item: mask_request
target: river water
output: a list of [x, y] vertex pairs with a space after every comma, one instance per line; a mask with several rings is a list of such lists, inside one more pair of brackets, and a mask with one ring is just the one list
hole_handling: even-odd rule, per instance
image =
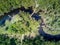
[[60, 34], [56, 35], [51, 35], [44, 32], [41, 26], [39, 27], [39, 31], [38, 31], [41, 36], [44, 36], [42, 37], [46, 40], [52, 41], [50, 40], [59, 41], [60, 39]]
[[[0, 26], [4, 24], [6, 20], [9, 20], [10, 22], [11, 18], [12, 17], [14, 17], [12, 16], [18, 14], [20, 10], [25, 12], [29, 12], [30, 14], [33, 13], [32, 7], [30, 7], [27, 9], [23, 8], [25, 7], [20, 7], [22, 8], [15, 9], [7, 13], [4, 13], [4, 16], [0, 16]], [[44, 32], [41, 26], [39, 28], [39, 34], [44, 37], [45, 40], [53, 40], [57, 41], [60, 40], [60, 34], [56, 35], [51, 35]], [[32, 17], [36, 19], [34, 20], [39, 20], [41, 17], [38, 15], [40, 14], [34, 13]], [[11, 17], [9, 17], [10, 14]]]

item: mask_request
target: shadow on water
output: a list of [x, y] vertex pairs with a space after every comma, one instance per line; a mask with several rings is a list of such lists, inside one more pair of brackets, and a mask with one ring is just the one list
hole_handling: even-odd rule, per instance
[[[19, 8], [9, 11], [11, 12], [5, 13], [3, 14], [5, 15], [0, 16], [0, 25], [3, 25], [4, 24], [6, 20], [11, 20], [11, 19], [12, 16], [13, 18], [13, 14], [14, 15], [18, 14], [20, 10], [26, 12], [30, 13], [29, 14], [33, 13], [32, 5], [31, 7], [28, 7], [28, 9], [26, 9], [22, 6], [23, 7]], [[35, 15], [34, 13], [32, 17], [36, 19], [37, 20], [41, 19], [40, 18], [40, 17], [36, 12]], [[10, 15], [11, 16], [10, 18], [8, 15]]]
[[[25, 12], [29, 12], [31, 14], [33, 11], [32, 6], [30, 7], [27, 8], [29, 9], [25, 9], [25, 7], [21, 6], [20, 8], [14, 9], [7, 13], [4, 13], [3, 17], [4, 16], [8, 15], [12, 16], [14, 13], [14, 15], [19, 13], [20, 10]], [[0, 15], [0, 17], [1, 17], [1, 16]]]
[[[26, 12], [31, 13], [29, 14], [33, 13], [32, 7], [28, 7], [28, 9], [26, 9], [22, 6], [23, 7], [19, 8], [9, 11], [11, 12], [5, 13], [3, 14], [5, 15], [0, 16], [0, 25], [3, 25], [4, 24], [6, 20], [11, 20], [11, 16], [10, 18], [8, 15], [12, 16], [19, 13], [20, 10]], [[43, 36], [45, 40], [53, 40], [57, 41], [60, 40], [60, 34], [58, 35], [52, 35], [48, 34], [43, 31], [42, 27], [40, 27], [39, 30], [39, 34]], [[38, 15], [40, 14], [34, 13], [32, 17], [36, 19], [34, 20], [39, 20], [41, 17]], [[14, 39], [13, 38], [9, 41], [13, 41], [14, 43]]]
[[40, 17], [38, 13], [34, 13], [32, 16], [34, 19], [35, 17], [35, 20], [39, 21], [37, 20], [41, 19], [41, 15]]
[[5, 16], [4, 18], [0, 20], [0, 25], [6, 24], [5, 23], [6, 20], [10, 20], [12, 19], [8, 16]]
[[[32, 7], [28, 7], [28, 9], [26, 9], [22, 6], [23, 7], [19, 8], [9, 11], [11, 12], [5, 13], [3, 14], [5, 15], [0, 16], [0, 25], [4, 25], [5, 21], [7, 20], [11, 20], [11, 18], [12, 16], [18, 14], [20, 10], [25, 12], [29, 12], [31, 14], [33, 12]], [[10, 15], [11, 17], [7, 16]]]
[[51, 41], [54, 40], [55, 41], [59, 41], [60, 39], [60, 34], [56, 35], [52, 35], [48, 34], [43, 31], [42, 27], [40, 27], [39, 29], [39, 33], [42, 37], [43, 36], [44, 39], [47, 40]]

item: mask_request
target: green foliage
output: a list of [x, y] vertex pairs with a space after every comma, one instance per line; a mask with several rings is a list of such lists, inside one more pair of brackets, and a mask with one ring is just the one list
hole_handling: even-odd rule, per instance
[[2, 14], [10, 12], [10, 10], [17, 9], [15, 8], [20, 8], [21, 6], [25, 6], [23, 7], [27, 8], [31, 6], [34, 6], [34, 0], [0, 0], [0, 15], [2, 15]]
[[41, 9], [45, 9], [45, 8], [49, 10], [48, 8], [53, 9], [59, 9], [60, 10], [59, 8], [60, 6], [59, 7], [60, 3], [59, 2], [60, 0], [37, 0], [41, 8]]
[[21, 1], [22, 5], [22, 6], [26, 7], [24, 8], [30, 7], [35, 5], [35, 0], [23, 0]]
[[[60, 3], [59, 3], [59, 0], [38, 0], [39, 6], [40, 9], [43, 10], [44, 12], [39, 13], [41, 14], [41, 17], [43, 17], [45, 25], [46, 24], [47, 27], [43, 27], [44, 31], [50, 34], [56, 35], [55, 34], [60, 34], [59, 32], [60, 32], [60, 28], [59, 27], [60, 27], [60, 12], [59, 11], [60, 10]], [[49, 27], [47, 28], [47, 27]], [[59, 21], [58, 21], [59, 20]]]
[[[43, 26], [44, 31], [50, 34], [55, 34], [53, 35], [58, 34], [60, 34], [60, 0], [5, 0], [0, 0], [0, 15], [5, 14], [3, 13], [8, 13], [9, 11], [14, 9], [19, 8], [22, 6], [24, 6], [26, 8], [33, 6], [31, 7], [35, 8], [36, 4], [35, 5], [35, 1], [37, 1], [37, 2], [39, 5], [38, 9], [37, 7], [36, 10], [40, 10], [40, 9], [44, 11], [39, 13], [41, 14], [41, 18], [42, 16], [44, 20], [46, 25], [48, 28], [44, 27]], [[28, 36], [27, 31], [28, 33], [31, 32], [29, 33], [33, 32], [37, 32], [39, 25], [40, 21], [36, 21], [36, 20], [31, 18], [29, 13], [21, 12], [18, 14], [16, 15], [18, 16], [13, 16], [11, 21], [7, 21], [5, 22], [5, 26], [0, 26], [0, 34], [8, 34], [9, 37], [4, 36], [6, 35], [1, 35], [0, 38], [0, 45], [20, 45], [21, 43], [21, 41], [18, 39], [15, 40], [14, 38], [16, 38], [16, 36], [21, 39], [23, 39], [18, 36], [21, 36], [22, 38], [22, 34], [27, 34]], [[56, 42], [52, 41], [45, 41], [45, 40], [40, 37], [42, 36], [38, 37], [38, 36], [34, 38], [30, 38], [30, 37], [26, 39], [25, 38], [22, 42], [24, 42], [21, 44], [26, 45], [60, 45], [60, 41]], [[13, 38], [11, 39], [10, 39], [12, 34]]]
[[34, 38], [25, 38], [23, 41], [23, 45], [59, 45], [60, 43], [60, 41], [54, 42], [56, 41], [47, 41], [41, 38], [41, 36], [38, 36]]
[[10, 45], [10, 38], [7, 36], [2, 34], [1, 36], [0, 34], [0, 45]]
[[[35, 20], [35, 19], [30, 18], [30, 14], [22, 12], [20, 12], [19, 16], [19, 20], [15, 22], [10, 25], [8, 30], [11, 34], [12, 33], [25, 34], [26, 32], [30, 32], [38, 30], [39, 23], [40, 22]], [[16, 16], [14, 19], [16, 20]], [[13, 18], [12, 20], [14, 21]]]
[[[60, 41], [54, 42], [56, 41], [45, 41], [45, 40], [40, 37], [42, 36], [37, 36], [34, 38], [25, 37], [24, 41], [23, 39], [23, 44], [22, 45], [60, 45]], [[5, 33], [5, 35], [3, 34], [1, 35], [0, 36], [0, 45], [21, 45], [21, 44], [20, 39], [16, 39], [15, 37], [13, 38], [8, 37]]]

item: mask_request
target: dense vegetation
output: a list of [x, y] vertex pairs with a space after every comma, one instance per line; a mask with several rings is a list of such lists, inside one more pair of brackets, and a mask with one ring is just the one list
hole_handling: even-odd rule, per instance
[[[12, 10], [19, 8], [23, 7], [22, 6], [26, 9], [28, 9], [28, 7], [32, 7], [31, 11], [32, 10], [33, 10], [32, 14], [28, 13], [29, 12], [22, 11], [20, 10], [18, 14], [13, 14], [13, 16], [9, 15], [9, 16], [11, 19], [12, 20], [8, 20], [8, 19], [3, 22], [6, 22], [2, 25], [0, 25], [0, 45], [60, 45], [60, 41], [56, 41], [54, 40], [48, 41], [44, 39], [43, 40], [43, 36], [40, 36], [38, 32], [40, 24], [40, 23], [44, 23], [43, 30], [47, 33], [51, 34], [52, 35], [60, 34], [60, 0], [0, 0], [0, 16], [4, 15], [6, 13], [10, 12]], [[41, 16], [41, 20], [40, 18], [38, 21], [34, 19], [36, 18], [32, 17], [34, 13], [38, 13], [39, 15], [36, 16]]]
[[59, 31], [60, 33], [60, 5], [59, 0], [45, 0], [45, 3], [44, 0], [40, 0], [39, 2], [40, 6], [42, 9], [43, 10], [45, 11], [41, 13], [40, 13], [43, 19], [46, 26], [44, 27], [44, 31], [50, 34], [52, 33], [53, 35], [58, 34], [60, 34]]
[[35, 4], [34, 5], [34, 0], [21, 0], [23, 1], [19, 0], [0, 0], [0, 15], [5, 14], [3, 13], [8, 13], [9, 11], [14, 9], [19, 8], [22, 6], [25, 6], [23, 7], [27, 8], [31, 6], [34, 6]]
[[[38, 36], [34, 38], [30, 38], [26, 37], [25, 38], [23, 41], [22, 45], [60, 45], [60, 41], [55, 42], [57, 41], [45, 41], [42, 37]], [[3, 35], [4, 34], [0, 35], [0, 45], [21, 45], [21, 43], [20, 39], [16, 38], [11, 38], [6, 35], [7, 34]]]

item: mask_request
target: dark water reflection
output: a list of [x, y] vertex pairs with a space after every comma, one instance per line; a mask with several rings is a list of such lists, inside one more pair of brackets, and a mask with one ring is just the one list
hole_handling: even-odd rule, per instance
[[[1, 15], [0, 18], [0, 25], [3, 25], [4, 24], [6, 20], [12, 20], [10, 19], [12, 18], [7, 15], [13, 16], [14, 13], [14, 15], [18, 13], [19, 13], [20, 10], [25, 12], [29, 12], [31, 14], [33, 12], [32, 7], [28, 7], [28, 9], [26, 9], [23, 7], [16, 9], [9, 11], [11, 12], [5, 13], [4, 14], [3, 18]], [[42, 27], [40, 27], [39, 30], [39, 34], [43, 36], [45, 40], [53, 40], [57, 41], [60, 40], [60, 34], [58, 35], [52, 35], [48, 34], [43, 31]], [[39, 20], [41, 17], [38, 15], [40, 14], [34, 13], [32, 17], [36, 19], [34, 20]], [[9, 40], [13, 42], [15, 40], [13, 39]]]
[[6, 24], [5, 23], [6, 20], [10, 20], [12, 19], [8, 16], [5, 16], [4, 18], [0, 20], [0, 25]]
[[31, 16], [34, 18], [35, 18], [35, 20], [39, 21], [37, 20], [41, 19], [41, 16], [38, 15], [40, 14], [35, 13]]
[[42, 35], [45, 40], [49, 40], [52, 41], [50, 40], [59, 41], [60, 39], [60, 34], [56, 35], [52, 35], [48, 34], [43, 31], [42, 27], [40, 27], [39, 30], [39, 35], [40, 33], [41, 37]]
[[[12, 15], [14, 15], [18, 14], [20, 10], [26, 12], [30, 13], [29, 14], [33, 13], [32, 7], [28, 7], [28, 9], [26, 9], [22, 6], [23, 7], [19, 8], [9, 11], [11, 12], [5, 13], [3, 14], [5, 15], [0, 16], [0, 25], [3, 25], [4, 24], [6, 20], [11, 20], [11, 18], [12, 17], [14, 16]], [[39, 18], [41, 17], [37, 14], [33, 14], [33, 16], [31, 16], [37, 20], [41, 19]], [[10, 18], [8, 15], [10, 15], [11, 16]]]

